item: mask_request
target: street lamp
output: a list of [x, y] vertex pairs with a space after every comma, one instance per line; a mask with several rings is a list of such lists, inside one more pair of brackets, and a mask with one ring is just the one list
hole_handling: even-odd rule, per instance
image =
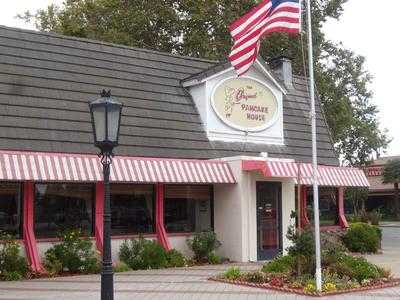
[[113, 300], [114, 296], [114, 291], [113, 274], [111, 252], [111, 220], [110, 197], [110, 186], [109, 182], [110, 170], [110, 166], [112, 162], [113, 152], [113, 148], [118, 146], [119, 132], [122, 109], [123, 105], [111, 98], [111, 91], [102, 90], [100, 98], [89, 103], [89, 107], [90, 111], [94, 137], [94, 145], [100, 149], [101, 162], [103, 166], [104, 191], [103, 236], [103, 255], [101, 277], [101, 300]]

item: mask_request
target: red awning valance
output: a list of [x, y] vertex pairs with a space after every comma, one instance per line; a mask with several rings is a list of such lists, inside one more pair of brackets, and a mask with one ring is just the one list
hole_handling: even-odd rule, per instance
[[[258, 170], [266, 177], [294, 178], [296, 185], [299, 177], [300, 179], [300, 184], [305, 185], [312, 185], [312, 164], [296, 163], [292, 161], [284, 160], [244, 160], [242, 163], [242, 169], [247, 171]], [[346, 167], [323, 166], [319, 164], [318, 169], [318, 184], [322, 186], [361, 187], [369, 187], [369, 183], [364, 173], [361, 169]]]
[[[230, 168], [226, 162], [215, 160], [190, 160], [145, 158], [125, 157], [119, 156], [114, 158], [110, 173], [111, 181], [118, 182], [149, 183], [235, 183], [236, 181]], [[0, 151], [0, 180], [15, 181], [74, 181], [93, 182], [102, 180], [102, 168], [99, 157], [93, 155], [86, 155], [55, 153], [21, 152], [9, 151]]]
[[298, 172], [298, 168], [296, 163], [291, 161], [285, 160], [263, 161], [265, 160], [243, 160], [242, 163], [242, 169], [246, 171], [252, 171], [257, 170], [261, 171], [264, 176], [267, 177], [293, 178], [297, 176]]

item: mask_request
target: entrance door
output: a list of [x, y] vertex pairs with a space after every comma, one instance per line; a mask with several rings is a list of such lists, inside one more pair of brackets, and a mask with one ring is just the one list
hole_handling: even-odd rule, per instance
[[258, 260], [266, 260], [271, 259], [278, 255], [280, 248], [281, 232], [280, 228], [281, 218], [281, 183], [271, 182], [257, 182], [257, 238]]

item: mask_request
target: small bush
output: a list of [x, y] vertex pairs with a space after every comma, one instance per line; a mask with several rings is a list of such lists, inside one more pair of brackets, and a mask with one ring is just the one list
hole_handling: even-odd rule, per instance
[[119, 255], [120, 260], [130, 267], [132, 270], [151, 269], [156, 269], [170, 267], [183, 267], [188, 263], [185, 257], [181, 253], [174, 249], [167, 252], [162, 246], [155, 241], [147, 240], [142, 237], [141, 238], [124, 241], [120, 248]]
[[287, 235], [288, 239], [292, 242], [292, 246], [287, 249], [289, 256], [292, 256], [295, 260], [296, 268], [295, 268], [297, 275], [299, 275], [307, 273], [311, 274], [315, 268], [315, 261], [314, 236], [311, 227], [307, 227], [301, 232], [297, 232], [293, 226], [290, 226]]
[[167, 252], [167, 263], [168, 267], [184, 267], [187, 263], [186, 258], [178, 251], [174, 249], [173, 249]]
[[333, 270], [341, 276], [346, 276], [350, 278], [355, 279], [360, 283], [364, 280], [366, 280], [382, 278], [382, 270], [377, 266], [369, 262], [365, 258], [359, 257], [355, 257], [348, 255], [341, 255], [338, 260], [336, 264], [332, 266], [332, 270]]
[[19, 280], [25, 277], [29, 270], [26, 259], [20, 254], [21, 248], [20, 244], [10, 235], [0, 231], [0, 280], [6, 280], [8, 281]]
[[380, 222], [382, 219], [382, 213], [378, 210], [374, 210], [370, 212], [369, 213], [369, 221], [370, 221], [372, 225], [374, 225], [378, 226]]
[[248, 281], [246, 282], [257, 283], [264, 283], [266, 280], [266, 276], [264, 272], [256, 271], [252, 272], [248, 272], [243, 274], [242, 276], [243, 280]]
[[194, 255], [194, 259], [197, 261], [202, 262], [208, 261], [208, 259], [212, 253], [221, 246], [221, 243], [218, 241], [217, 236], [213, 231], [206, 231], [200, 232], [194, 234], [193, 238], [187, 240], [187, 244], [189, 248], [193, 251]]
[[113, 271], [116, 273], [127, 272], [132, 270], [129, 266], [122, 262], [120, 262], [115, 266], [113, 267]]
[[286, 256], [281, 256], [276, 258], [272, 261], [267, 263], [262, 267], [262, 271], [266, 273], [281, 273], [279, 274], [286, 273], [291, 273], [293, 270], [295, 266], [295, 261], [294, 257], [288, 255]]
[[350, 227], [346, 233], [343, 237], [344, 243], [349, 250], [353, 252], [368, 253], [376, 253], [380, 247], [381, 235], [379, 228], [375, 226], [364, 223], [353, 223]]
[[236, 280], [240, 278], [241, 276], [241, 272], [239, 268], [237, 267], [230, 267], [230, 268], [226, 270], [223, 274], [223, 277], [229, 280]]
[[4, 273], [4, 280], [7, 281], [18, 281], [24, 278], [22, 274], [21, 273], [16, 271], [11, 271], [13, 272], [8, 272]]
[[70, 230], [61, 235], [62, 242], [47, 250], [45, 254], [45, 268], [51, 273], [59, 273], [64, 271], [74, 273], [83, 273], [87, 274], [94, 273], [98, 273], [100, 269], [100, 265], [91, 241], [87, 239], [81, 238], [81, 234], [80, 230]]
[[219, 256], [214, 253], [212, 253], [208, 255], [207, 259], [210, 264], [214, 265], [221, 264], [223, 259]]

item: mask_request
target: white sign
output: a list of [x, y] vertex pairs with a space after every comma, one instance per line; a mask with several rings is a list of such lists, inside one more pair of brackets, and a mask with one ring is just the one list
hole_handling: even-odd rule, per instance
[[273, 125], [277, 120], [279, 116], [277, 99], [269, 88], [258, 80], [246, 77], [230, 78], [223, 81], [216, 86], [211, 96], [211, 103], [214, 110], [218, 117], [227, 125], [238, 130], [252, 132], [262, 131]]

